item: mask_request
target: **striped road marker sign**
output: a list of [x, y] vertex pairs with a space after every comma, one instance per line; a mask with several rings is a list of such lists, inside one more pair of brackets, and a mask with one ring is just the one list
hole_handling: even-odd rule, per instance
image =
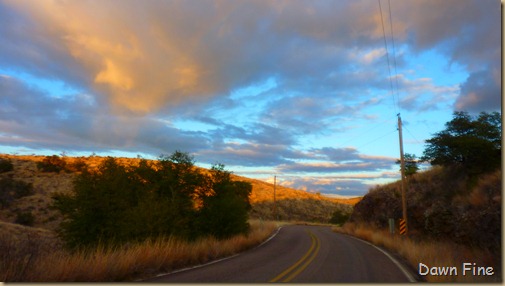
[[399, 221], [400, 233], [402, 235], [406, 235], [407, 231], [407, 225], [405, 220], [404, 219], [400, 219]]

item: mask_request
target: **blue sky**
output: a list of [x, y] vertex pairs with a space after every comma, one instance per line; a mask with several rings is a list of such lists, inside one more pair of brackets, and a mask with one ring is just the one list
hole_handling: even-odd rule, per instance
[[454, 112], [462, 110], [474, 114], [484, 111], [501, 111], [501, 37], [500, 2], [496, 0], [408, 0], [256, 1], [209, 0], [160, 1], [101, 1], [0, 1], [0, 153], [89, 155], [140, 156], [152, 158], [179, 150], [191, 153], [201, 167], [220, 162], [236, 174], [272, 181], [275, 174], [282, 185], [332, 195], [359, 196], [373, 186], [399, 179], [398, 167], [395, 162], [399, 156], [397, 113], [401, 114], [404, 125], [404, 151], [420, 157], [424, 149], [424, 141], [443, 128]]

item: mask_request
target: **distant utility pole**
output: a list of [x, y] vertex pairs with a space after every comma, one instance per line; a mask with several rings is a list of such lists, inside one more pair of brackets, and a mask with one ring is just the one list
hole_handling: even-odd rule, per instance
[[399, 139], [401, 158], [400, 157], [401, 163], [401, 186], [402, 202], [403, 220], [406, 226], [404, 235], [405, 234], [407, 234], [408, 225], [407, 222], [407, 215], [406, 194], [405, 178], [404, 169], [405, 164], [404, 159], [403, 142], [402, 135], [402, 123], [400, 115], [400, 113], [397, 114], [398, 117], [398, 121]]
[[276, 207], [276, 177], [274, 174], [274, 219], [277, 219], [278, 220], [277, 212]]

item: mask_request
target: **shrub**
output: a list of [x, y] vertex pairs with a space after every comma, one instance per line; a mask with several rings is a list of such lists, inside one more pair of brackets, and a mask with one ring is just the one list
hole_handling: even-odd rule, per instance
[[27, 226], [33, 226], [35, 219], [34, 215], [30, 212], [18, 212], [17, 215], [15, 222], [15, 223]]
[[193, 164], [193, 158], [183, 152], [176, 152], [170, 156], [162, 156], [154, 165], [142, 160], [138, 166], [126, 167], [118, 164], [114, 158], [110, 157], [103, 161], [96, 171], [83, 170], [75, 179], [72, 193], [60, 193], [53, 195], [53, 207], [63, 214], [64, 220], [60, 226], [59, 233], [69, 248], [94, 247], [100, 244], [105, 246], [140, 241], [150, 238], [166, 236], [173, 236], [185, 239], [194, 239], [200, 236], [212, 235], [218, 238], [226, 238], [239, 233], [246, 233], [249, 226], [247, 222], [250, 207], [248, 197], [252, 187], [249, 183], [231, 181], [229, 172], [224, 171], [223, 167], [213, 169], [210, 176], [202, 174]]
[[[462, 167], [437, 167], [425, 172], [416, 174], [409, 178], [407, 193], [408, 232], [417, 236], [434, 239], [451, 241], [469, 246], [475, 246], [492, 251], [500, 251], [501, 232], [501, 170], [479, 176], [475, 184], [468, 184], [473, 178], [465, 173]], [[371, 190], [355, 207], [350, 222], [365, 223], [377, 228], [387, 228], [387, 221], [389, 217], [397, 219], [401, 218], [401, 198], [398, 194], [399, 183], [395, 182]]]
[[340, 210], [336, 210], [333, 214], [330, 220], [330, 223], [334, 224], [343, 225], [349, 218], [350, 217], [350, 213], [346, 213]]
[[86, 162], [83, 159], [79, 158], [72, 163], [66, 165], [66, 170], [76, 172], [81, 172], [88, 167], [87, 166]]
[[0, 173], [3, 173], [8, 172], [13, 170], [13, 165], [11, 161], [12, 160], [1, 158], [0, 159]]
[[0, 205], [3, 207], [7, 207], [13, 200], [33, 194], [33, 186], [32, 184], [10, 178], [2, 178], [0, 181]]
[[247, 222], [248, 216], [248, 212], [251, 208], [248, 198], [252, 190], [252, 185], [247, 182], [235, 182], [231, 180], [230, 172], [225, 171], [223, 165], [216, 165], [211, 169], [212, 194], [203, 198], [203, 205], [198, 214], [199, 224], [199, 230], [205, 234], [209, 234], [219, 239], [227, 238], [239, 234], [246, 234], [250, 228]]
[[37, 163], [37, 168], [42, 171], [45, 172], [56, 172], [56, 173], [66, 169], [66, 163], [63, 159], [56, 155], [51, 155], [53, 156], [46, 156], [42, 161]]

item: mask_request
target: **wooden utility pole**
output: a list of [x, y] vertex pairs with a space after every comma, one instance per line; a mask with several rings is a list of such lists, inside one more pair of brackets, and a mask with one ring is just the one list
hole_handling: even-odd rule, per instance
[[[400, 113], [397, 114], [398, 118], [399, 142], [400, 148], [400, 152], [401, 158], [400, 156], [401, 166], [401, 188], [402, 202], [403, 220], [405, 224], [406, 225], [404, 226], [408, 226], [407, 221], [407, 213], [406, 194], [405, 177], [405, 173], [404, 166], [405, 168], [404, 155], [403, 147], [402, 128], [402, 123], [400, 115]], [[405, 234], [407, 234], [407, 229], [409, 228], [405, 227]]]
[[276, 203], [276, 176], [274, 176], [274, 219], [279, 219], [277, 218]]

